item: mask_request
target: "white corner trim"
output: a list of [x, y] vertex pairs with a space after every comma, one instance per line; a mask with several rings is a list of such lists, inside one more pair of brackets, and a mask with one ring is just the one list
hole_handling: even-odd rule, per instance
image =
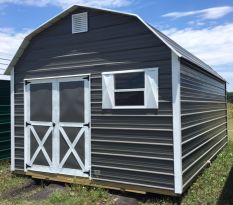
[[226, 115], [226, 125], [227, 133], [226, 131], [227, 136], [227, 140], [229, 143], [229, 137], [228, 132], [229, 128], [228, 119], [229, 114], [228, 116], [229, 112], [228, 108], [227, 95], [227, 83], [225, 83], [225, 101]]
[[14, 105], [14, 67], [11, 71], [11, 79], [10, 83], [11, 95], [11, 171], [15, 171], [15, 135], [14, 128], [15, 124], [14, 113], [15, 112]]
[[182, 144], [181, 123], [181, 98], [180, 77], [180, 64], [179, 57], [173, 52], [171, 52], [172, 58], [172, 94], [173, 114], [173, 140], [174, 160], [174, 175], [175, 193], [178, 194], [182, 194], [183, 190], [183, 186], [182, 165]]

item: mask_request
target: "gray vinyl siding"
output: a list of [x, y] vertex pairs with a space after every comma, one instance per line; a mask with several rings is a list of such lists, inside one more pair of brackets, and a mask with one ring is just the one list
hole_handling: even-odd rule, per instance
[[11, 158], [10, 157], [10, 133], [10, 81], [8, 80], [0, 80], [0, 160], [7, 159]]
[[190, 183], [201, 170], [207, 161], [211, 159], [227, 142], [226, 99], [225, 82], [217, 79], [209, 74], [198, 71], [196, 67], [181, 60], [181, 93], [182, 139], [182, 151], [183, 173], [183, 179], [184, 189], [186, 189]]
[[[32, 78], [71, 75], [91, 73], [91, 122], [92, 152], [92, 177], [95, 179], [107, 180], [117, 182], [142, 185], [162, 189], [174, 190], [173, 149], [172, 96], [171, 73], [171, 52], [169, 48], [141, 23], [134, 17], [120, 15], [96, 10], [80, 9], [79, 12], [87, 11], [89, 16], [89, 30], [87, 33], [71, 34], [71, 16], [66, 17], [55, 24], [32, 39], [29, 45], [15, 67], [15, 159], [16, 171], [23, 171], [24, 163], [24, 129], [23, 121], [24, 117], [23, 108], [24, 103], [23, 98], [23, 80], [26, 78]], [[150, 110], [146, 109], [124, 110], [102, 110], [102, 91], [101, 72], [147, 68], [153, 67], [159, 67], [159, 109]]]

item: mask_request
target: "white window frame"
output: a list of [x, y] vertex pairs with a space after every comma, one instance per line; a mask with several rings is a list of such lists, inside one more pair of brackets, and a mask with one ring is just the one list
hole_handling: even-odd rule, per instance
[[[102, 105], [102, 109], [158, 109], [158, 69], [157, 67], [155, 68], [151, 68], [132, 70], [115, 71], [107, 72], [103, 72], [102, 75]], [[139, 73], [140, 72], [144, 72], [145, 84], [144, 88], [120, 89], [115, 89], [115, 74], [135, 73]], [[116, 106], [115, 103], [115, 93], [118, 92], [135, 92], [137, 91], [143, 91], [144, 93], [144, 105], [121, 106]], [[152, 70], [155, 74], [154, 78], [153, 80], [149, 79], [148, 72], [151, 72]], [[151, 104], [149, 97], [151, 97], [151, 92], [153, 93], [154, 99], [153, 98], [154, 103]]]

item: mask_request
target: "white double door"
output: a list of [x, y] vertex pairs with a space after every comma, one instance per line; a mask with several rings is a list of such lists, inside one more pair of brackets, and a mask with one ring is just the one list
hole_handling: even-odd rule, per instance
[[71, 78], [50, 79], [36, 80], [29, 80], [25, 81], [25, 171], [29, 170], [43, 172], [53, 173], [76, 176], [89, 177], [90, 167], [90, 94], [89, 81], [87, 77], [73, 77]]

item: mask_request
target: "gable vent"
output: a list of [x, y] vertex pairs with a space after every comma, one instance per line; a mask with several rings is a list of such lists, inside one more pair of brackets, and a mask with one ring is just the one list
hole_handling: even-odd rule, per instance
[[72, 31], [73, 35], [74, 33], [78, 33], [87, 32], [88, 30], [88, 13], [86, 12], [82, 13], [72, 15]]

